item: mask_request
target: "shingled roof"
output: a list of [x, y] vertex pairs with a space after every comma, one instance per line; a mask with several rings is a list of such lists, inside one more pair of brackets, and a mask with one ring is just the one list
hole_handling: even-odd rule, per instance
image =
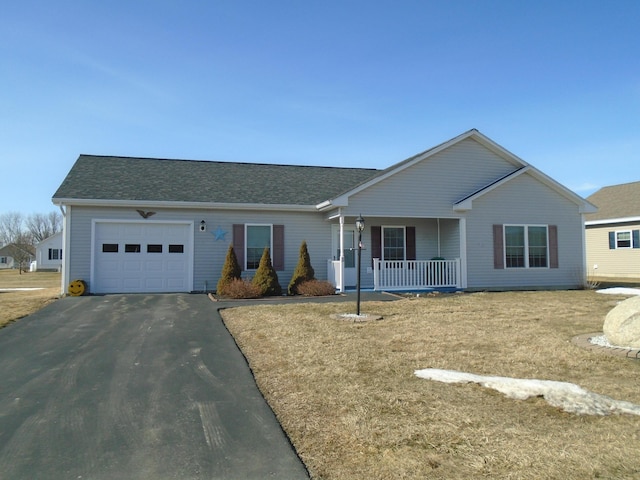
[[586, 215], [586, 221], [592, 221], [640, 217], [640, 181], [635, 182], [604, 187], [599, 190], [587, 198], [588, 201], [598, 207], [598, 212]]
[[375, 176], [380, 171], [372, 169], [284, 165], [124, 157], [80, 155], [76, 162], [53, 197], [54, 201], [61, 200], [144, 201], [222, 203], [288, 205], [315, 205], [335, 196]]

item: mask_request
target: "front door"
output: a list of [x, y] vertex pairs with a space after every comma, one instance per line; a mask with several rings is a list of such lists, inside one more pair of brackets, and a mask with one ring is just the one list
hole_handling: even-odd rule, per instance
[[[344, 241], [344, 258], [345, 262], [344, 267], [344, 287], [355, 287], [357, 282], [356, 263], [357, 249], [356, 240], [355, 227], [345, 225], [343, 229]], [[333, 239], [333, 249], [335, 261], [340, 259], [340, 233], [339, 226], [334, 226]]]

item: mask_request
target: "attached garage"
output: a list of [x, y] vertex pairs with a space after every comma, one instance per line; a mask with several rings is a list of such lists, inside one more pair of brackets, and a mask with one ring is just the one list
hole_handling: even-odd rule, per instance
[[94, 221], [93, 228], [92, 279], [92, 293], [141, 293], [164, 292], [190, 292], [193, 288], [192, 266], [193, 262], [193, 222], [155, 222], [151, 221], [139, 222], [107, 221]]

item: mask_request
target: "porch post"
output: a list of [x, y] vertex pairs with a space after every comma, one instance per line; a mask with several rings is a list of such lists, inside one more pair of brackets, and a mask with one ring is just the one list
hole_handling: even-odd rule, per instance
[[344, 267], [345, 263], [344, 248], [344, 216], [341, 214], [339, 218], [339, 235], [340, 253], [339, 282], [340, 287], [339, 289], [340, 293], [344, 293], [345, 289], [344, 280]]
[[459, 221], [460, 245], [460, 277], [458, 281], [459, 288], [467, 288], [467, 245], [466, 222], [466, 218], [460, 218]]

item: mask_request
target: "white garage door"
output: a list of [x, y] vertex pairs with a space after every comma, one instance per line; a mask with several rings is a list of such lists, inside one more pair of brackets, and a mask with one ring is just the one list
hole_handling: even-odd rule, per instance
[[94, 293], [191, 292], [192, 227], [190, 224], [160, 223], [128, 223], [96, 222], [94, 233], [94, 261], [92, 289]]

